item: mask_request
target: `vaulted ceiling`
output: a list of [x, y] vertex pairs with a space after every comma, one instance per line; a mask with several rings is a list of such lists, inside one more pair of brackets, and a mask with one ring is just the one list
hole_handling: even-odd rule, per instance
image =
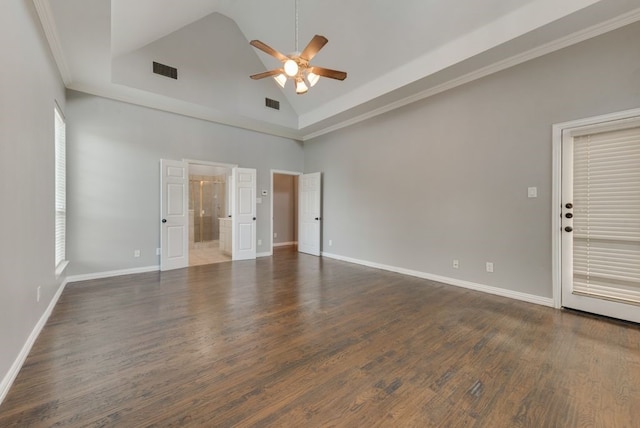
[[[296, 0], [33, 0], [65, 83], [68, 88], [257, 131], [299, 139], [307, 139], [379, 114], [633, 22], [640, 20], [640, 0], [298, 0], [296, 17]], [[291, 81], [282, 89], [270, 78], [254, 81], [248, 75], [279, 67], [279, 61], [249, 45], [249, 40], [258, 39], [286, 54], [301, 50], [315, 34], [324, 35], [330, 41], [313, 60], [313, 64], [348, 72], [348, 78], [342, 82], [324, 78], [305, 95], [296, 95]], [[153, 74], [151, 64], [155, 61], [178, 68], [178, 80]], [[280, 110], [265, 108], [265, 97], [280, 101]]]

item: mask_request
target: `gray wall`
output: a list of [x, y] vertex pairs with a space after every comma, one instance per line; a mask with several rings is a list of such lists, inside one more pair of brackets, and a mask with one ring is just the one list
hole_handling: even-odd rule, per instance
[[[546, 297], [552, 297], [551, 222], [552, 148], [551, 127], [553, 123], [640, 107], [640, 23], [613, 32], [546, 56], [342, 130], [305, 142], [305, 171], [323, 171], [323, 251], [344, 256]], [[538, 199], [527, 199], [527, 189], [530, 185], [538, 188]], [[495, 264], [495, 273], [484, 272], [487, 260]], [[460, 259], [459, 270], [452, 269], [452, 259]]]
[[[158, 265], [155, 249], [159, 244], [159, 158], [192, 159], [233, 163], [258, 169], [258, 190], [269, 188], [271, 169], [324, 171], [324, 250], [336, 254], [457, 278], [547, 297], [551, 296], [551, 151], [550, 128], [553, 123], [640, 106], [640, 24], [636, 24], [323, 137], [301, 146], [295, 142], [70, 91], [66, 106], [63, 86], [53, 63], [30, 0], [0, 1], [0, 47], [5, 68], [0, 75], [0, 196], [4, 207], [0, 229], [0, 376], [6, 381], [10, 368], [63, 280], [54, 275], [54, 144], [53, 106], [56, 99], [66, 114], [68, 141], [68, 257], [72, 262], [68, 273], [80, 274]], [[269, 195], [258, 208], [258, 251], [269, 251]], [[540, 198], [526, 199], [526, 187], [538, 186]], [[484, 273], [485, 260], [495, 262], [494, 274]], [[453, 257], [461, 261], [460, 270], [450, 268]], [[133, 259], [133, 249], [142, 249], [142, 257]], [[36, 303], [36, 287], [41, 287], [42, 299]]]
[[282, 243], [297, 242], [297, 176], [280, 174], [274, 174], [273, 193], [273, 231], [278, 234], [273, 239], [274, 244]]
[[[159, 159], [163, 158], [179, 160], [188, 159], [236, 164], [243, 167], [256, 168], [258, 192], [270, 189], [270, 169], [301, 170], [303, 166], [303, 149], [301, 143], [291, 140], [262, 134], [71, 91], [67, 92], [68, 189], [68, 251], [71, 262], [69, 274], [86, 274], [159, 265], [155, 248], [159, 247], [160, 213]], [[269, 195], [258, 205], [257, 236], [263, 243], [256, 248], [258, 253], [269, 251], [270, 209]], [[132, 257], [136, 249], [141, 249], [141, 258]]]
[[[56, 100], [64, 112], [65, 102], [63, 85], [51, 57], [31, 0], [0, 1], [0, 46], [3, 68], [0, 78], [0, 198], [2, 205], [0, 228], [0, 385], [4, 385], [11, 366], [52, 299], [64, 278], [55, 278], [54, 253], [54, 106]], [[36, 289], [41, 286], [41, 302], [36, 302]]]

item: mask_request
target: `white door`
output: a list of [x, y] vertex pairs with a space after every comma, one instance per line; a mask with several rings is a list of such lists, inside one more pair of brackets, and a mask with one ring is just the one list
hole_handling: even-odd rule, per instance
[[321, 172], [299, 175], [299, 189], [298, 208], [299, 214], [298, 251], [318, 256], [320, 256], [321, 228]]
[[640, 322], [640, 119], [612, 122], [564, 131], [562, 143], [562, 240], [562, 306], [636, 322]]
[[232, 175], [233, 188], [232, 199], [232, 233], [233, 239], [232, 248], [233, 260], [244, 260], [256, 258], [256, 170], [245, 168], [234, 168]]
[[188, 165], [184, 162], [161, 159], [161, 169], [161, 252], [160, 267], [162, 271], [188, 267]]

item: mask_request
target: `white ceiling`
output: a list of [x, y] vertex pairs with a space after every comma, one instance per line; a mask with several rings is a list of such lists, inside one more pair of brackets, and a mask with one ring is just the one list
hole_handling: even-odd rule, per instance
[[[247, 41], [257, 38], [285, 54], [296, 50], [295, 0], [34, 0], [65, 83], [69, 88], [267, 133], [302, 139], [309, 138], [428, 96], [454, 86], [630, 23], [640, 19], [640, 0], [298, 0], [299, 52], [315, 34], [325, 35], [330, 41], [311, 62], [316, 65], [347, 71], [349, 77], [342, 82], [324, 78], [305, 95], [296, 95], [290, 83], [282, 90], [271, 78], [253, 82], [248, 75], [280, 66], [277, 60], [251, 47]], [[163, 62], [178, 68], [179, 79], [175, 81], [151, 74], [151, 61]], [[265, 96], [281, 101], [281, 110], [277, 112], [264, 107]]]

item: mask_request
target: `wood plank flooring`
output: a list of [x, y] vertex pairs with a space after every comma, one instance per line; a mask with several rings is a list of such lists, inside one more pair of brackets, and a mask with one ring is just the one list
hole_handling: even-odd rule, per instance
[[199, 266], [165, 273], [150, 273], [69, 284], [0, 409], [0, 427], [101, 426], [138, 427], [149, 426], [399, 427], [452, 426], [515, 427], [640, 427], [640, 326], [572, 312], [561, 311], [387, 272], [282, 250], [272, 257], [250, 261]]

